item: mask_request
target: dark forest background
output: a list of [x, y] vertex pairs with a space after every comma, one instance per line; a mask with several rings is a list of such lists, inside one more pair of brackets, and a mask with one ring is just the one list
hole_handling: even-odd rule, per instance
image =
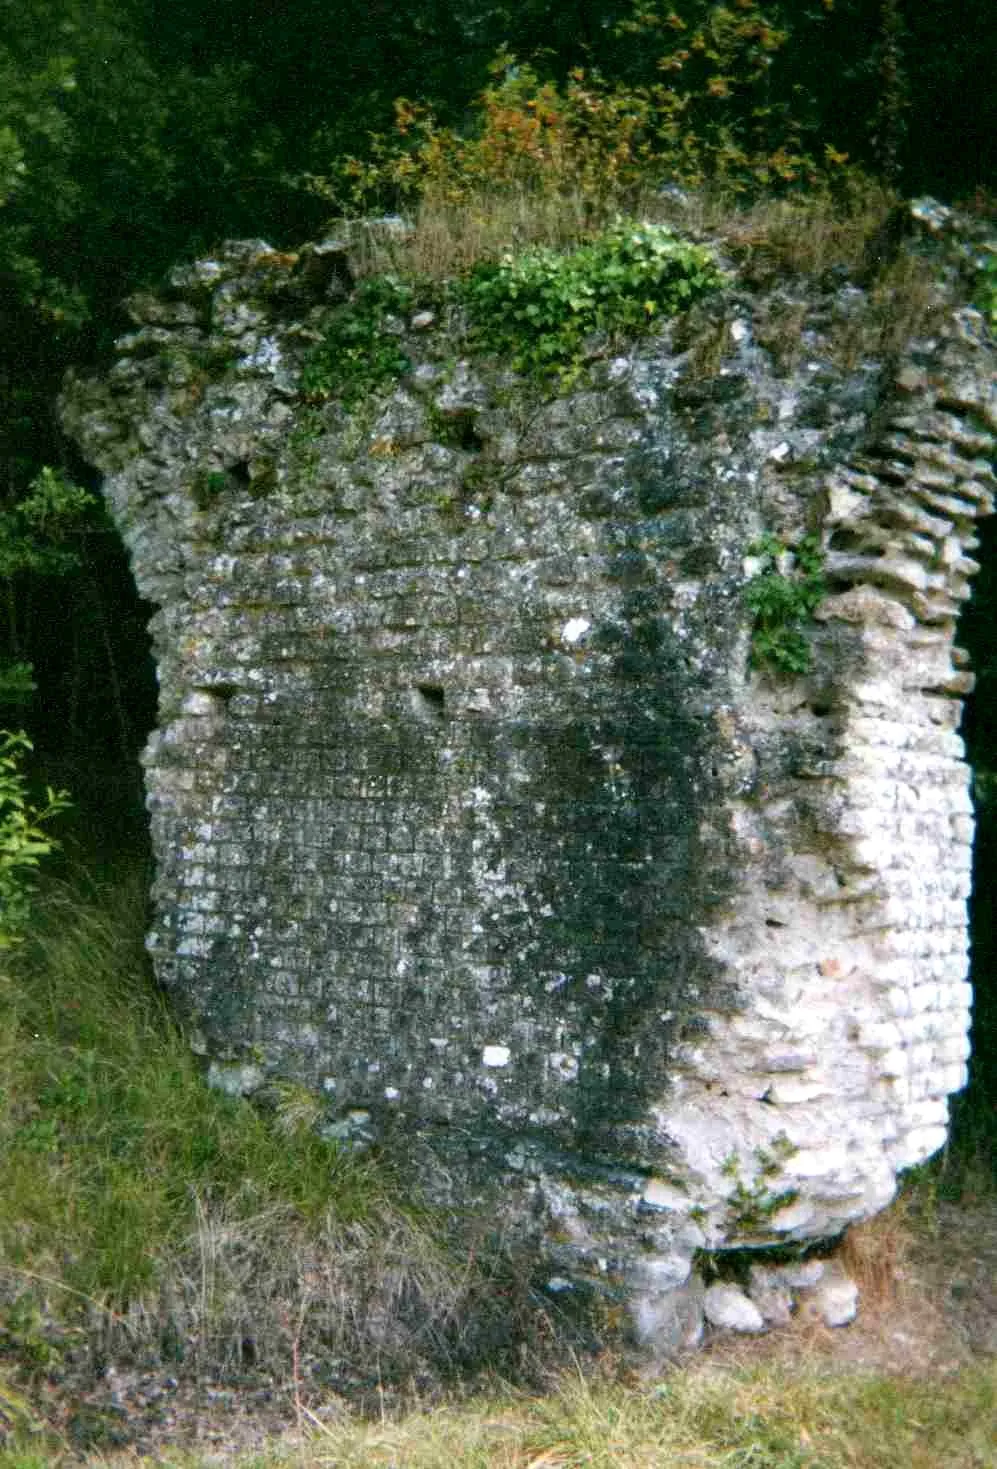
[[[0, 724], [29, 731], [43, 778], [70, 786], [79, 815], [106, 842], [142, 839], [138, 752], [155, 716], [155, 684], [144, 631], [149, 610], [137, 600], [122, 548], [96, 500], [82, 508], [71, 486], [97, 487], [57, 429], [54, 402], [66, 366], [99, 361], [124, 324], [119, 303], [129, 292], [224, 238], [250, 236], [289, 246], [320, 233], [336, 205], [313, 181], [334, 177], [336, 159], [370, 156], [372, 134], [391, 132], [399, 95], [430, 105], [442, 126], [473, 130], [475, 99], [494, 76], [495, 57], [531, 63], [539, 76], [563, 85], [575, 69], [634, 90], [663, 83], [683, 41], [705, 25], [735, 37], [753, 84], [707, 75], [703, 96], [725, 109], [724, 136], [778, 120], [807, 157], [842, 160], [910, 196], [924, 192], [992, 214], [997, 156], [997, 29], [990, 0], [735, 0], [720, 6], [697, 0], [514, 0], [211, 0], [0, 0], [0, 683]], [[997, 867], [997, 648], [997, 531], [985, 529], [978, 586], [961, 628], [980, 678], [966, 721], [981, 814], [974, 907], [975, 972], [979, 994], [974, 1088], [984, 1098], [995, 1098], [993, 885]], [[777, 183], [786, 190], [814, 187], [813, 175], [789, 170]]]

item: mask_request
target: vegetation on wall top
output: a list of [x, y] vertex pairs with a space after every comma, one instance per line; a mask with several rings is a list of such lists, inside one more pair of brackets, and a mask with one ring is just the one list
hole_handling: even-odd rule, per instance
[[662, 318], [684, 308], [722, 282], [722, 275], [709, 250], [679, 240], [662, 225], [621, 220], [588, 244], [564, 254], [542, 246], [477, 267], [462, 288], [479, 346], [509, 358], [516, 369], [542, 379], [555, 376], [562, 380], [579, 370], [586, 340], [594, 334], [638, 336]]
[[445, 303], [462, 313], [473, 347], [501, 358], [536, 383], [566, 384], [580, 372], [587, 344], [596, 336], [606, 340], [638, 336], [722, 283], [723, 276], [709, 250], [677, 239], [664, 225], [620, 219], [586, 243], [566, 252], [543, 244], [484, 263], [444, 287], [388, 274], [372, 276], [361, 282], [350, 300], [334, 309], [326, 323], [322, 339], [309, 354], [302, 371], [301, 391], [312, 402], [335, 397], [349, 409], [371, 392], [403, 375], [411, 365], [399, 335], [406, 315], [422, 305]]

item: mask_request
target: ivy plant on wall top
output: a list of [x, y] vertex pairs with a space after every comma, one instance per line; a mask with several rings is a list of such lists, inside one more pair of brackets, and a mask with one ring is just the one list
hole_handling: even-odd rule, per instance
[[708, 250], [679, 240], [663, 225], [621, 220], [591, 242], [565, 254], [542, 246], [475, 268], [460, 290], [471, 319], [473, 334], [482, 349], [510, 358], [515, 369], [538, 378], [570, 379], [580, 367], [585, 340], [596, 333], [635, 336], [647, 331], [661, 318], [685, 308], [700, 296], [722, 284], [722, 273]]

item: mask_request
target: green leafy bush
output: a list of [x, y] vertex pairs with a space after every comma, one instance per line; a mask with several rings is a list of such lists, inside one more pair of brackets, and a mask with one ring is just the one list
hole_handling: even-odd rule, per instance
[[659, 319], [684, 308], [722, 282], [723, 276], [708, 250], [678, 240], [662, 225], [620, 221], [592, 242], [565, 254], [542, 246], [474, 270], [461, 288], [476, 340], [484, 350], [510, 357], [515, 369], [541, 379], [571, 377], [580, 366], [586, 339], [597, 333], [634, 336], [646, 331]]
[[0, 576], [8, 578], [27, 572], [43, 575], [59, 575], [75, 569], [80, 564], [76, 544], [88, 518], [101, 512], [100, 502], [91, 493], [69, 480], [61, 471], [45, 466], [35, 476], [23, 497], [13, 505], [0, 508]]
[[0, 949], [10, 948], [21, 939], [30, 915], [30, 879], [41, 858], [52, 850], [54, 842], [42, 829], [44, 823], [69, 805], [66, 793], [47, 788], [43, 805], [36, 805], [30, 799], [23, 769], [23, 756], [33, 748], [25, 734], [18, 732], [0, 732]]
[[[669, 6], [634, 3], [629, 16], [607, 26], [607, 43], [642, 53], [643, 60], [626, 80], [574, 65], [562, 79], [544, 78], [527, 62], [503, 47], [491, 60], [491, 80], [475, 100], [467, 130], [444, 126], [429, 103], [404, 97], [396, 99], [394, 133], [372, 135], [368, 157], [335, 158], [328, 173], [299, 175], [298, 184], [322, 198], [362, 213], [416, 201], [486, 203], [497, 194], [524, 191], [537, 198], [580, 196], [596, 221], [666, 178], [691, 187], [713, 180], [738, 193], [810, 182], [844, 156], [831, 148], [820, 165], [811, 152], [813, 127], [800, 109], [773, 100], [772, 67], [791, 39], [781, 5], [738, 0], [733, 4], [708, 4], [684, 20]], [[811, 12], [807, 22], [820, 24], [820, 13]]]
[[760, 559], [762, 565], [745, 587], [745, 599], [754, 616], [752, 635], [752, 666], [779, 673], [795, 675], [807, 672], [811, 663], [811, 650], [804, 629], [824, 595], [823, 558], [817, 537], [808, 536], [791, 548], [769, 534], [749, 548], [749, 555]]

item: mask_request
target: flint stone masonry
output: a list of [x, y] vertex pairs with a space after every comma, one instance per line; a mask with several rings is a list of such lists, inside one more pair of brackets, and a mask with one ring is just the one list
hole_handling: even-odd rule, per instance
[[[158, 607], [151, 626], [161, 685], [160, 721], [144, 756], [157, 867], [151, 948], [158, 974], [188, 1017], [216, 1084], [246, 1092], [290, 1076], [325, 1097], [329, 1134], [358, 1141], [400, 1133], [433, 1195], [493, 1211], [543, 1244], [552, 1291], [591, 1287], [628, 1297], [641, 1336], [690, 1343], [701, 1332], [703, 1289], [692, 1269], [694, 1252], [820, 1240], [886, 1204], [899, 1171], [928, 1157], [946, 1140], [947, 1096], [965, 1084], [969, 1011], [966, 914], [973, 819], [958, 718], [971, 679], [952, 635], [973, 571], [974, 521], [992, 510], [997, 413], [993, 346], [979, 313], [960, 306], [959, 223], [943, 209], [921, 206], [907, 247], [937, 267], [937, 318], [899, 361], [835, 365], [835, 323], [854, 315], [857, 287], [726, 289], [696, 315], [627, 350], [595, 341], [585, 384], [545, 401], [498, 364], [461, 355], [460, 321], [425, 311], [388, 323], [412, 364], [402, 379], [352, 409], [302, 398], [299, 372], [330, 308], [349, 288], [349, 253], [335, 241], [288, 255], [245, 241], [175, 273], [166, 291], [131, 302], [136, 325], [106, 377], [67, 385], [63, 420], [100, 471], [142, 594]], [[825, 552], [828, 590], [810, 630], [811, 672], [783, 678], [750, 667], [752, 544], [768, 531], [788, 545], [814, 533]], [[771, 351], [759, 324], [791, 304], [804, 319], [791, 353]], [[696, 339], [719, 330], [726, 350], [705, 376]]]

